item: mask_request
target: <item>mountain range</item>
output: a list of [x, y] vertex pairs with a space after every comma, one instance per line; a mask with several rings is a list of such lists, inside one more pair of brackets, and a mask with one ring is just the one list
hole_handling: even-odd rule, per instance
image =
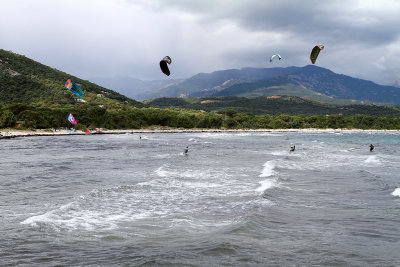
[[91, 81], [104, 87], [109, 88], [122, 94], [130, 98], [136, 99], [143, 100], [139, 95], [148, 92], [164, 88], [171, 85], [176, 84], [182, 81], [182, 79], [171, 79], [167, 78], [158, 80], [141, 80], [133, 77], [127, 76], [117, 75], [115, 76], [98, 76], [90, 78]]
[[301, 97], [307, 99], [334, 104], [349, 104], [369, 102], [400, 105], [400, 88], [392, 86], [380, 85], [373, 82], [344, 75], [335, 73], [327, 69], [312, 65], [301, 67], [271, 68], [250, 68], [223, 70], [210, 73], [201, 73], [191, 77], [157, 89], [150, 90], [134, 95], [135, 99], [149, 99], [163, 97], [190, 97], [227, 96], [250, 97], [281, 95], [285, 95]]

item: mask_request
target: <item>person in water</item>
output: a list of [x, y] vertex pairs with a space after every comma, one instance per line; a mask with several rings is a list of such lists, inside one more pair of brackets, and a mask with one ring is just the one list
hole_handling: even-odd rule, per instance
[[187, 146], [184, 151], [185, 156], [188, 152], [188, 146]]
[[294, 152], [295, 150], [295, 145], [290, 148], [290, 152]]
[[369, 148], [370, 146], [370, 151], [371, 153], [374, 149], [374, 145], [370, 144]]

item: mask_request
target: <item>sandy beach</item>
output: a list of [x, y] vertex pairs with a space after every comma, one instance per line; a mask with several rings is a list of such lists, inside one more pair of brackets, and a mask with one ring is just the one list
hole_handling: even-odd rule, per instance
[[20, 137], [47, 136], [57, 136], [76, 135], [99, 134], [124, 134], [147, 133], [191, 133], [208, 132], [212, 133], [225, 132], [235, 133], [250, 132], [279, 132], [283, 133], [288, 132], [313, 133], [357, 133], [361, 132], [370, 133], [398, 133], [400, 130], [378, 130], [370, 129], [366, 130], [360, 129], [318, 129], [314, 128], [302, 129], [178, 129], [167, 128], [169, 129], [131, 129], [109, 130], [98, 130], [90, 131], [90, 133], [80, 131], [72, 132], [72, 133], [68, 130], [59, 130], [55, 131], [49, 130], [26, 130], [4, 129], [0, 130], [0, 139], [8, 139]]

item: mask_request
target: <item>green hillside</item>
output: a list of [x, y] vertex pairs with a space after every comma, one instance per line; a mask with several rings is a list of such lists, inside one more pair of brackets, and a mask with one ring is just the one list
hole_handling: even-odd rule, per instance
[[[143, 106], [143, 104], [126, 97], [114, 91], [102, 87], [87, 81], [41, 64], [22, 55], [0, 49], [0, 103], [5, 104], [21, 103], [47, 107], [58, 107], [68, 105], [101, 105], [107, 108], [118, 108], [124, 105], [137, 106]], [[71, 79], [81, 87], [84, 92], [83, 100], [87, 103], [77, 102], [77, 97], [64, 87], [64, 85], [67, 79]]]
[[196, 97], [188, 98], [160, 98], [144, 101], [147, 105], [162, 107], [173, 107], [191, 109], [202, 110], [210, 112], [224, 112], [229, 109], [233, 109], [238, 112], [258, 115], [263, 114], [278, 115], [280, 114], [295, 115], [301, 114], [306, 115], [330, 115], [335, 114], [352, 115], [361, 114], [359, 115], [375, 116], [396, 117], [400, 116], [400, 108], [396, 107], [391, 107], [372, 105], [340, 105], [327, 104], [319, 102], [291, 96], [281, 96], [277, 95], [267, 97], [263, 96], [252, 98], [227, 96], [225, 97], [210, 97], [200, 98]]
[[317, 101], [325, 103], [333, 104], [338, 105], [361, 104], [363, 102], [359, 101], [346, 99], [339, 99], [333, 98], [323, 94], [313, 91], [297, 83], [292, 81], [286, 77], [278, 77], [272, 79], [253, 82], [235, 84], [215, 94], [217, 96], [234, 96], [251, 98], [263, 96], [273, 96], [277, 95], [296, 96], [305, 99]]

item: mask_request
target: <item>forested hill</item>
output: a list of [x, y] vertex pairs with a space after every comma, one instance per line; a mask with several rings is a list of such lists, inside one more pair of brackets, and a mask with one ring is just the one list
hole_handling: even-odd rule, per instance
[[66, 80], [71, 79], [81, 87], [84, 92], [83, 100], [86, 101], [85, 105], [101, 105], [105, 107], [116, 107], [125, 105], [136, 106], [143, 106], [143, 104], [122, 95], [116, 92], [102, 87], [95, 84], [47, 66], [21, 55], [8, 51], [0, 49], [0, 104], [7, 104], [20, 103], [38, 106], [56, 107], [66, 105], [82, 105], [83, 103], [77, 101], [77, 97], [64, 87]]
[[197, 97], [179, 98], [158, 98], [146, 101], [148, 105], [165, 108], [172, 107], [223, 113], [230, 109], [235, 110], [238, 112], [256, 115], [266, 114], [275, 115], [285, 114], [288, 115], [332, 115], [336, 114], [349, 115], [379, 116], [388, 117], [400, 117], [400, 108], [395, 106], [394, 107], [373, 105], [374, 104], [364, 105], [357, 104], [351, 105], [335, 105], [323, 103], [292, 96], [281, 96], [259, 97], [252, 98], [229, 96], [220, 96], [216, 97], [207, 97], [201, 98]]

